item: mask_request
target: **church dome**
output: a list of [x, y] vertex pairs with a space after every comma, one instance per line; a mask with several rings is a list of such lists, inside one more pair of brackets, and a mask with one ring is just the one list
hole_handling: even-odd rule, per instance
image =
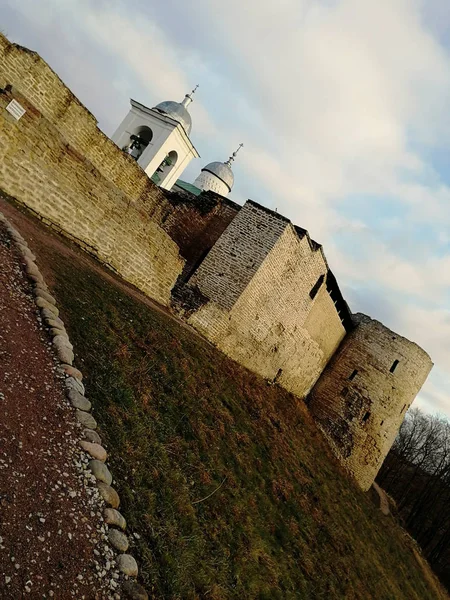
[[213, 191], [222, 195], [225, 196], [230, 192], [234, 183], [234, 175], [231, 168], [232, 163], [243, 144], [240, 144], [238, 148], [230, 157], [227, 162], [212, 162], [206, 165], [201, 171], [199, 175], [194, 182], [194, 186], [203, 191]]
[[178, 122], [182, 125], [188, 135], [190, 134], [192, 126], [192, 121], [191, 117], [189, 113], [183, 104], [173, 101], [163, 101], [153, 108], [165, 114], [169, 117]]
[[234, 176], [232, 171], [229, 165], [225, 163], [221, 162], [212, 162], [205, 166], [202, 170], [210, 173], [220, 179], [227, 187], [230, 192], [234, 182]]

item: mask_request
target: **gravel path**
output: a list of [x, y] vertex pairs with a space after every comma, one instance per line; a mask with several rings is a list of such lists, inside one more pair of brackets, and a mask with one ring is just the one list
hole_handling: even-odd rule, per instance
[[106, 528], [102, 519], [103, 505], [95, 485], [95, 479], [87, 468], [87, 458], [79, 446], [80, 427], [75, 421], [74, 412], [65, 396], [64, 390], [50, 346], [48, 335], [43, 327], [31, 294], [31, 287], [22, 272], [18, 253], [0, 223], [0, 408], [2, 417], [0, 421], [0, 599], [34, 598], [87, 599], [121, 598], [115, 591], [119, 586], [120, 576], [114, 568], [113, 552], [106, 542]]

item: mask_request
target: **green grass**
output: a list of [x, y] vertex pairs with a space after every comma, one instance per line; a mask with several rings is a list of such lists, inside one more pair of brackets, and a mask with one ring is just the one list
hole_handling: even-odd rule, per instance
[[[381, 600], [437, 598], [436, 593], [424, 577], [397, 524], [381, 515], [367, 494], [363, 494], [340, 471], [301, 401], [239, 367], [205, 342], [167, 316], [146, 306], [83, 264], [62, 256], [53, 256], [54, 292], [75, 348], [78, 366], [85, 375], [86, 388], [110, 454], [109, 461], [130, 529], [141, 536], [134, 551], [140, 565], [142, 583], [160, 599], [333, 599], [374, 598]], [[198, 503], [223, 483], [222, 487], [208, 499]]]

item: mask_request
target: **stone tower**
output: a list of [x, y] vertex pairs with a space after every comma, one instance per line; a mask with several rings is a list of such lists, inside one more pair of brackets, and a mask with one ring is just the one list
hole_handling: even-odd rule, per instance
[[150, 178], [162, 188], [170, 190], [173, 185], [192, 159], [199, 156], [189, 137], [192, 125], [191, 117], [188, 111], [188, 107], [192, 101], [193, 90], [191, 94], [187, 94], [182, 102], [166, 101], [159, 104], [153, 108], [149, 108], [134, 100], [130, 99], [131, 107], [130, 111], [112, 136], [112, 141], [136, 160]]
[[311, 412], [328, 439], [333, 450], [343, 465], [354, 477], [363, 490], [369, 489], [394, 441], [406, 412], [425, 381], [433, 365], [427, 353], [414, 343], [394, 333], [381, 323], [362, 314], [355, 314], [353, 318], [355, 327], [346, 337], [314, 387], [308, 399]]

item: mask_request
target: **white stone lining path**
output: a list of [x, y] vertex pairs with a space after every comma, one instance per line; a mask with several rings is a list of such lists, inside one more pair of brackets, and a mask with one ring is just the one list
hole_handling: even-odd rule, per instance
[[[79, 443], [89, 459], [88, 467], [95, 478], [99, 494], [106, 506], [103, 512], [103, 520], [105, 524], [105, 541], [118, 553], [114, 560], [107, 545], [102, 546], [102, 551], [94, 550], [95, 555], [106, 554], [106, 559], [112, 559], [125, 580], [122, 586], [122, 590], [126, 597], [136, 600], [148, 600], [148, 593], [135, 580], [138, 574], [138, 566], [134, 557], [126, 553], [129, 547], [129, 540], [125, 533], [126, 521], [118, 510], [120, 499], [115, 489], [111, 485], [114, 478], [106, 465], [107, 453], [101, 444], [101, 439], [96, 430], [98, 424], [90, 412], [92, 407], [90, 402], [85, 396], [85, 388], [82, 382], [83, 377], [81, 372], [73, 366], [74, 357], [73, 346], [70, 341], [63, 322], [60, 318], [55, 298], [51, 295], [36, 264], [36, 258], [21, 235], [0, 211], [0, 220], [23, 257], [24, 271], [33, 284], [33, 293], [44, 323], [47, 327], [52, 338], [53, 350], [60, 364], [58, 369], [65, 378], [64, 382], [68, 399], [75, 410], [75, 417], [82, 427], [82, 438]], [[114, 585], [114, 578], [111, 579], [114, 598], [121, 598]], [[81, 463], [78, 468], [83, 469]]]

